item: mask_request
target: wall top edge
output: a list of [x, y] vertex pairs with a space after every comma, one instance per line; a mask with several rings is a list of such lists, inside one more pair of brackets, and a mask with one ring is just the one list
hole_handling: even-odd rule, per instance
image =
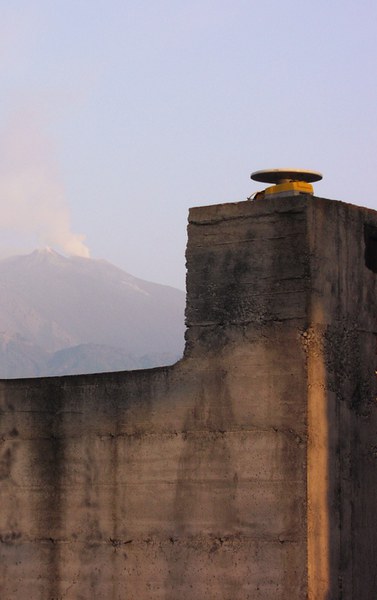
[[184, 358], [171, 365], [131, 370], [124, 370], [109, 372], [89, 373], [65, 375], [61, 376], [13, 378], [5, 379], [0, 379], [0, 395], [2, 390], [12, 387], [17, 388], [39, 388], [37, 387], [63, 388], [72, 386], [102, 386], [105, 384], [113, 384], [118, 385], [130, 380], [141, 381], [152, 376], [159, 378], [164, 378], [171, 375], [183, 362]]
[[377, 217], [377, 211], [372, 209], [339, 200], [330, 199], [314, 196], [308, 194], [297, 196], [292, 196], [281, 198], [268, 198], [249, 200], [244, 201], [201, 206], [189, 208], [189, 224], [202, 224], [230, 219], [246, 218], [250, 216], [262, 216], [263, 214], [282, 213], [292, 211], [304, 211], [311, 205], [320, 207], [322, 208], [327, 205], [333, 209], [336, 207], [345, 207], [356, 212], [370, 213], [371, 216]]

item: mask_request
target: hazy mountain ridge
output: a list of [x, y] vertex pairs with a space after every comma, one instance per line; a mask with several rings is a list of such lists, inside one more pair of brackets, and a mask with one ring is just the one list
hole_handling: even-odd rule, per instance
[[75, 257], [67, 258], [51, 250], [38, 250], [26, 256], [16, 256], [0, 260], [0, 377], [22, 377], [116, 370], [157, 366], [174, 362], [182, 356], [183, 348], [185, 295], [181, 290], [138, 279], [106, 261]]

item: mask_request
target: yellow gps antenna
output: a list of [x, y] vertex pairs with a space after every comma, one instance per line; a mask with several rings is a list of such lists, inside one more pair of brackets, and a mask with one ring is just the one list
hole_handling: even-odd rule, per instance
[[309, 194], [313, 195], [313, 187], [311, 183], [318, 181], [322, 179], [322, 174], [315, 171], [296, 169], [270, 169], [253, 172], [250, 177], [253, 181], [275, 184], [256, 194], [256, 196], [270, 197], [279, 197], [303, 194]]

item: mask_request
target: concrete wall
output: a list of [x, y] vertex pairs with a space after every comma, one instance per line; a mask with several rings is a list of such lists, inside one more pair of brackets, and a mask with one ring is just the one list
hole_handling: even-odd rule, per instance
[[1, 382], [0, 503], [0, 598], [5, 599], [102, 599], [225, 600], [268, 599], [295, 600], [374, 599], [377, 545], [374, 508], [377, 502], [375, 368], [377, 240], [377, 213], [319, 198], [297, 197], [196, 208], [190, 211], [188, 262], [187, 340], [185, 358], [173, 367], [122, 373]]

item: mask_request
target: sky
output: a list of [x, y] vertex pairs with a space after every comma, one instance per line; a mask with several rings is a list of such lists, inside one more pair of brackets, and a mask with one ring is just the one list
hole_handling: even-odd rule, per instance
[[0, 0], [0, 72], [2, 93], [0, 99], [0, 257], [28, 252], [47, 245], [62, 253], [106, 259], [135, 276], [184, 289], [188, 207], [244, 200], [266, 185], [250, 181], [250, 172], [260, 169], [290, 167], [322, 171], [324, 179], [314, 185], [316, 195], [376, 208], [375, 175], [377, 168], [377, 5], [375, 0], [318, 0], [314, 3], [291, 0], [228, 0], [13, 0], [12, 4]]

